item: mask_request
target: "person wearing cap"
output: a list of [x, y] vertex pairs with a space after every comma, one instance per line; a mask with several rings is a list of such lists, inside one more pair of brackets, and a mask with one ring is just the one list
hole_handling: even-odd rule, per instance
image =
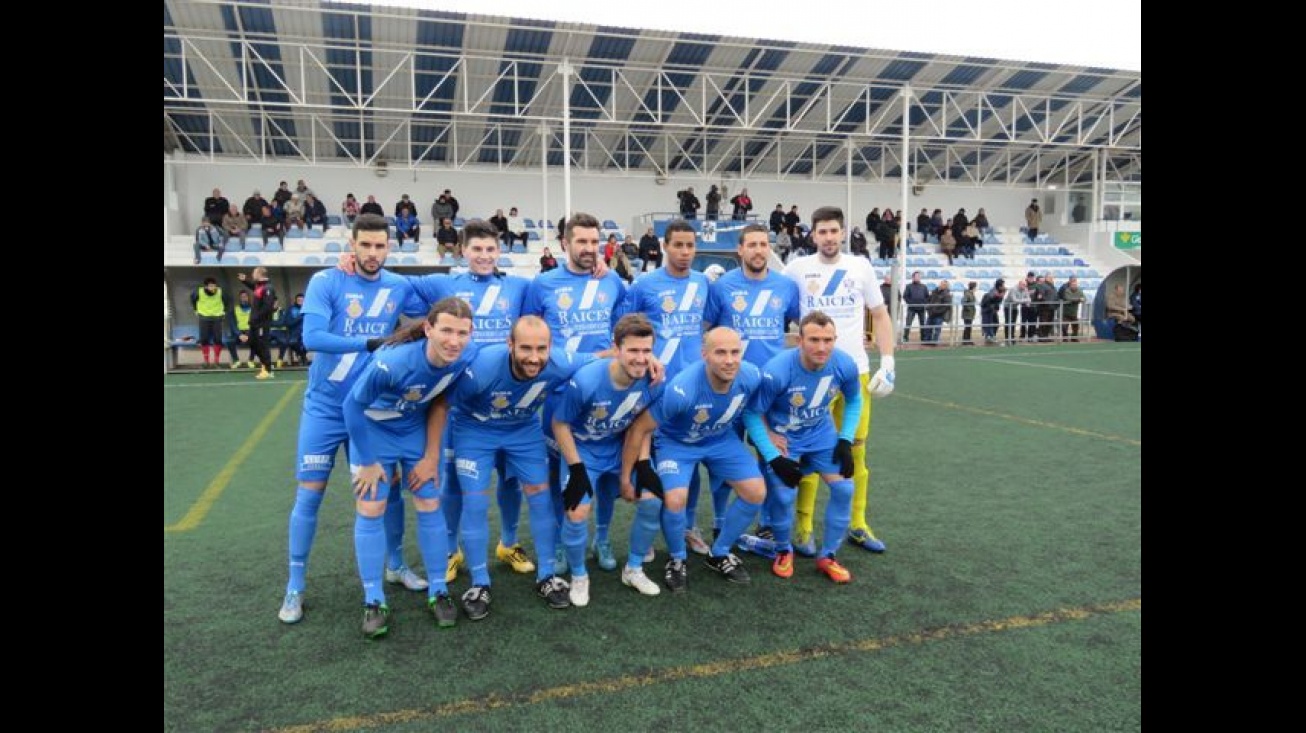
[[1041, 225], [1042, 215], [1037, 198], [1034, 198], [1025, 211], [1025, 217], [1028, 237], [1031, 242], [1038, 236], [1039, 229]]

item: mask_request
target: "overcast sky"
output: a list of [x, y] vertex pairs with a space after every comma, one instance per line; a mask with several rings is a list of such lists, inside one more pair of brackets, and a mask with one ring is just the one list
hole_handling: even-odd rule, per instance
[[1095, 0], [1090, 3], [1070, 3], [1057, 0], [737, 0], [730, 2], [706, 0], [594, 0], [547, 3], [534, 0], [389, 0], [379, 3], [470, 13], [544, 19], [673, 31], [691, 31], [743, 37], [858, 46], [868, 48], [917, 51], [1101, 67], [1141, 71], [1141, 0]]

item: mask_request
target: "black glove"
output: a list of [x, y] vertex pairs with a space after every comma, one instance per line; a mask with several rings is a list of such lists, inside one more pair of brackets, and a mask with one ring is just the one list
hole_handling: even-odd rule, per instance
[[803, 474], [799, 463], [781, 454], [767, 463], [784, 484], [789, 487], [794, 487], [801, 481]]
[[573, 510], [578, 506], [585, 495], [593, 496], [593, 490], [583, 461], [573, 464], [569, 464], [569, 475], [567, 484], [563, 492], [564, 508], [569, 511]]
[[852, 443], [844, 439], [839, 439], [833, 452], [832, 458], [839, 466], [840, 474], [845, 478], [852, 478], [854, 471], [854, 460], [852, 454]]
[[663, 487], [659, 476], [651, 464], [650, 459], [636, 461], [634, 468], [634, 483], [637, 500], [646, 489], [660, 499], [664, 499]]
[[382, 338], [372, 338], [367, 340], [366, 347], [368, 352], [375, 352], [386, 340]]

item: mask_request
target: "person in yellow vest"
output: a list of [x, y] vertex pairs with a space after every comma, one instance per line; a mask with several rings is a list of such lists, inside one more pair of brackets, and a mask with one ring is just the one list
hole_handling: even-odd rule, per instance
[[216, 280], [211, 276], [204, 280], [202, 287], [195, 290], [191, 297], [191, 303], [199, 323], [199, 342], [203, 357], [203, 366], [207, 369], [216, 368], [220, 361], [223, 326], [226, 319], [226, 313], [231, 310], [229, 298], [218, 286]]
[[251, 299], [247, 290], [238, 292], [238, 301], [236, 307], [229, 311], [228, 317], [229, 335], [226, 342], [226, 346], [231, 356], [231, 369], [239, 368], [241, 364], [237, 351], [237, 347], [242, 344], [246, 345], [249, 351], [248, 365], [251, 369], [254, 365], [254, 349], [249, 339], [250, 327], [250, 315], [252, 311]]

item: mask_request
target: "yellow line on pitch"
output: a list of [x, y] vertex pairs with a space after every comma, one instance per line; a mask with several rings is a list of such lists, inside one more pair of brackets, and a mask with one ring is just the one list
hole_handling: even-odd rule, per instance
[[1112, 434], [1101, 433], [1074, 427], [986, 409], [945, 401], [921, 397], [900, 392], [894, 392], [894, 397], [977, 414], [1002, 418], [1043, 428], [1047, 428], [1087, 437], [1092, 437], [1126, 444], [1141, 447], [1141, 440], [1134, 439]]
[[699, 678], [713, 677], [736, 672], [771, 668], [861, 652], [869, 652], [997, 632], [1031, 628], [1107, 615], [1141, 610], [1141, 598], [1085, 606], [1059, 609], [1038, 614], [934, 628], [876, 639], [867, 639], [778, 652], [757, 656], [668, 669], [641, 675], [631, 675], [547, 688], [529, 693], [489, 695], [461, 700], [425, 709], [412, 709], [331, 719], [314, 723], [271, 729], [271, 733], [315, 733], [321, 731], [344, 731], [439, 720], [463, 715], [484, 713], [503, 708], [522, 707], [555, 700], [616, 693], [663, 683]]
[[221, 495], [239, 468], [259, 444], [277, 418], [300, 390], [304, 382], [296, 382], [254, 429], [221, 471], [214, 478], [179, 522], [165, 527], [165, 532], [184, 532], [192, 530], [200, 524]]

